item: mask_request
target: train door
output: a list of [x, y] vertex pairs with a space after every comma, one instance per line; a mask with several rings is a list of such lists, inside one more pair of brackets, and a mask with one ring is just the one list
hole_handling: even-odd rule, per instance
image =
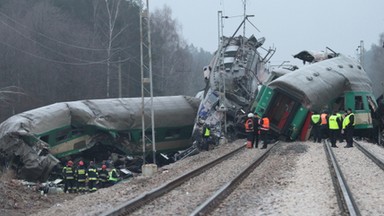
[[289, 125], [298, 109], [298, 105], [299, 105], [293, 98], [289, 97], [285, 94], [282, 92], [278, 91], [275, 95], [271, 101], [271, 102], [266, 114], [270, 119], [270, 125], [271, 129], [281, 134], [284, 134], [288, 129]]

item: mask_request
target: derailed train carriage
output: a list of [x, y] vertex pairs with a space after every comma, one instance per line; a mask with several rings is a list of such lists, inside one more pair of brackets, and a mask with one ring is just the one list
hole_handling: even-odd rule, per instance
[[[124, 98], [122, 99], [110, 99], [88, 100], [58, 103], [28, 111], [12, 116], [0, 125], [0, 158], [3, 165], [15, 168], [20, 178], [34, 181], [38, 180], [42, 181], [47, 179], [54, 166], [59, 163], [59, 159], [78, 154], [85, 151], [97, 152], [107, 154], [107, 152], [118, 152], [125, 155], [136, 156], [143, 155], [141, 116], [141, 98]], [[155, 115], [156, 153], [170, 154], [190, 147], [192, 143], [190, 138], [196, 114], [200, 101], [199, 99], [185, 96], [171, 96], [167, 97], [153, 97], [153, 104]], [[151, 143], [146, 143], [146, 152], [150, 154], [152, 147]], [[150, 118], [145, 118], [146, 125], [149, 125]], [[146, 129], [147, 136], [151, 136], [152, 132]], [[145, 110], [145, 113], [150, 113], [150, 110]], [[97, 155], [91, 155], [91, 159]]]
[[[231, 139], [235, 139], [244, 134], [243, 125], [242, 121], [245, 114], [244, 110], [249, 110], [256, 95], [258, 81], [256, 75], [259, 71], [264, 71], [264, 66], [274, 54], [275, 49], [269, 48], [264, 56], [259, 51], [265, 41], [264, 37], [257, 39], [253, 34], [249, 38], [241, 36], [227, 38], [222, 36], [222, 42], [210, 63], [207, 67], [209, 71], [205, 71], [206, 87], [202, 96], [202, 100], [196, 118], [196, 123], [193, 130], [193, 139], [200, 144], [204, 142], [201, 139], [202, 130], [204, 124], [209, 125], [213, 132], [213, 136], [218, 139], [225, 137]], [[216, 139], [216, 143], [221, 142]]]
[[[270, 119], [270, 126], [275, 135], [279, 136], [288, 140], [294, 140], [298, 138], [305, 141], [309, 136], [310, 118], [313, 112], [318, 112], [325, 111], [329, 112], [343, 110], [351, 108], [355, 114], [355, 128], [360, 134], [364, 135], [369, 134], [373, 126], [372, 114], [377, 110], [377, 104], [373, 94], [371, 81], [362, 67], [358, 62], [353, 59], [340, 54], [329, 55], [325, 60], [306, 65], [297, 70], [292, 71], [281, 76], [263, 86], [256, 99], [256, 104], [254, 111], [260, 115], [267, 115]], [[313, 63], [314, 59], [309, 55], [306, 55], [301, 58]]]

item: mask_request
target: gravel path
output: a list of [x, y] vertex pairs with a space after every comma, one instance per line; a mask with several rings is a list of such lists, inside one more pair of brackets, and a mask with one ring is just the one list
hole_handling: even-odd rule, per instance
[[[357, 205], [360, 210], [361, 215], [384, 215], [384, 171], [382, 170], [359, 150], [355, 146], [354, 148], [346, 149], [342, 148], [334, 149], [335, 156], [354, 198]], [[363, 146], [370, 147], [370, 152], [376, 146], [372, 144]], [[377, 156], [380, 149], [382, 154], [383, 153], [382, 149], [376, 148]]]
[[[261, 155], [262, 151], [254, 149], [243, 149], [242, 151], [212, 168], [193, 178], [174, 190], [173, 190], [160, 198], [153, 201], [139, 210], [135, 211], [132, 215], [162, 215], [166, 212], [176, 215], [187, 215], [193, 212], [194, 209], [211, 196], [214, 192], [220, 188], [226, 183], [231, 180], [242, 171], [246, 167], [250, 165], [253, 160]], [[175, 203], [179, 203], [176, 206]]]
[[213, 215], [306, 215], [338, 215], [338, 209], [336, 197], [334, 192], [326, 158], [322, 144], [316, 144], [309, 142], [280, 143], [280, 148], [276, 149], [243, 183], [238, 190], [234, 191]]
[[[294, 142], [288, 143], [280, 142], [281, 148], [272, 151], [270, 157], [243, 182], [240, 189], [233, 192], [213, 215], [327, 215], [340, 215], [325, 154], [323, 145], [310, 142]], [[101, 189], [94, 193], [79, 196], [71, 200], [55, 205], [48, 209], [35, 214], [40, 216], [81, 215], [97, 215], [109, 209], [163, 184], [186, 172], [194, 169], [244, 144], [244, 140], [239, 140], [233, 143], [222, 145], [208, 152], [203, 152], [162, 168], [152, 177], [145, 178], [140, 176], [106, 189]], [[343, 169], [357, 169], [353, 172], [348, 172], [347, 180], [351, 188], [362, 188], [363, 195], [358, 204], [362, 203], [368, 209], [363, 211], [361, 215], [384, 215], [383, 204], [383, 171], [367, 168], [377, 166], [368, 160], [357, 164], [356, 161], [364, 161], [360, 157], [356, 148], [349, 149], [339, 148], [336, 152]], [[210, 192], [211, 179], [216, 175], [222, 175], [224, 168], [211, 170], [209, 176], [205, 176], [205, 185], [197, 187], [195, 191], [188, 189], [183, 189], [170, 193], [168, 197], [177, 196], [176, 202], [172, 197], [172, 203], [175, 209], [184, 208], [184, 198], [194, 193], [196, 194]], [[184, 210], [179, 212], [173, 209], [164, 209], [151, 215], [185, 215]], [[362, 143], [377, 154], [384, 155], [384, 148], [370, 143]], [[244, 160], [233, 160], [228, 170], [240, 170]], [[246, 149], [247, 153], [253, 157], [260, 153], [261, 149]], [[367, 180], [367, 176], [376, 180]], [[156, 208], [162, 204], [155, 204]]]

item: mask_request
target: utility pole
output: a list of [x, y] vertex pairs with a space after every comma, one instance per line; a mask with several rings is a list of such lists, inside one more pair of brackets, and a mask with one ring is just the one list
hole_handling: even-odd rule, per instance
[[119, 57], [118, 73], [118, 97], [121, 98], [122, 98], [122, 83], [121, 68], [121, 58]]
[[[140, 48], [141, 54], [141, 94], [142, 102], [141, 106], [142, 122], [142, 134], [143, 156], [143, 168], [149, 168], [145, 166], [146, 160], [145, 161], [146, 153], [146, 144], [147, 142], [152, 144], [153, 157], [153, 161], [152, 168], [157, 170], [156, 159], [156, 151], [155, 136], [154, 121], [153, 98], [152, 66], [151, 50], [150, 23], [149, 2], [146, 0], [146, 2], [141, 2], [140, 19], [140, 38], [141, 44]], [[145, 132], [151, 130], [151, 135]]]

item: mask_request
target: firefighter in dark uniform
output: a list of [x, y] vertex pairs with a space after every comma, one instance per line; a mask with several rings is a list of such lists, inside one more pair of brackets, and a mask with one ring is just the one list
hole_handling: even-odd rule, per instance
[[106, 168], [108, 167], [104, 164], [103, 164], [100, 171], [99, 172], [99, 179], [100, 187], [103, 188], [107, 187], [108, 183], [108, 172]]
[[320, 123], [321, 118], [319, 113], [316, 112], [315, 111], [311, 117], [312, 133], [314, 141], [315, 142], [321, 143], [320, 128]]
[[86, 167], [85, 166], [83, 161], [79, 161], [77, 169], [76, 168], [75, 174], [77, 181], [77, 188], [79, 193], [84, 193], [86, 189], [87, 171]]
[[343, 132], [345, 135], [345, 137], [347, 144], [345, 147], [345, 148], [349, 148], [353, 147], [353, 135], [355, 122], [354, 113], [352, 113], [352, 109], [348, 108], [346, 116], [343, 121], [343, 125], [342, 123], [343, 128]]
[[329, 117], [328, 122], [329, 130], [329, 134], [331, 145], [331, 147], [337, 148], [336, 143], [336, 142], [339, 137], [339, 132], [342, 125], [341, 121], [335, 110], [332, 115]]
[[97, 182], [99, 177], [98, 172], [95, 166], [93, 161], [90, 161], [90, 164], [88, 168], [88, 188], [89, 192], [95, 192], [97, 190], [96, 185]]
[[260, 137], [263, 141], [263, 145], [261, 149], [265, 149], [267, 148], [268, 136], [270, 125], [269, 119], [266, 115], [262, 115], [264, 116], [260, 119], [260, 124], [259, 122], [260, 128]]
[[70, 159], [70, 161], [68, 161], [66, 166], [64, 167], [62, 172], [65, 185], [64, 190], [64, 192], [68, 193], [72, 193], [76, 191], [76, 185], [75, 174], [73, 168], [73, 163]]
[[245, 122], [245, 130], [247, 138], [247, 148], [252, 148], [252, 147], [254, 140], [254, 114], [252, 113], [250, 113], [246, 116], [248, 117]]

